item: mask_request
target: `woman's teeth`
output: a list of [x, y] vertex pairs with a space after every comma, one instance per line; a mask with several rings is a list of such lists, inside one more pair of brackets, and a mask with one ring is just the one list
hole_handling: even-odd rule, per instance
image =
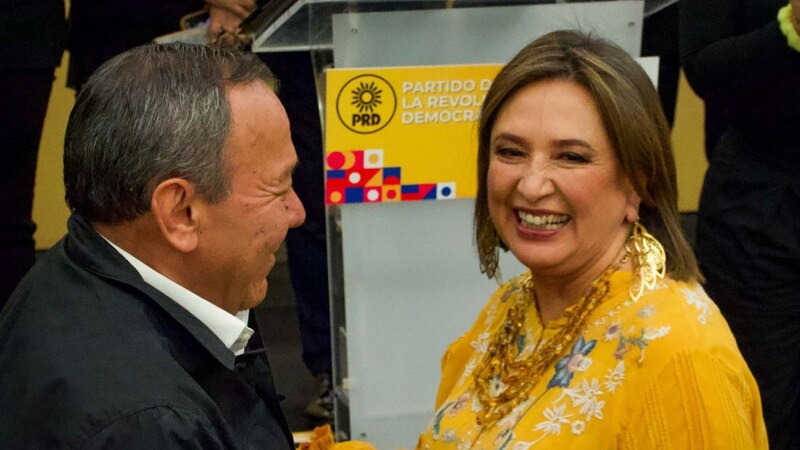
[[525, 228], [537, 230], [554, 230], [561, 227], [570, 219], [568, 215], [537, 215], [526, 213], [519, 210], [518, 215], [521, 223]]

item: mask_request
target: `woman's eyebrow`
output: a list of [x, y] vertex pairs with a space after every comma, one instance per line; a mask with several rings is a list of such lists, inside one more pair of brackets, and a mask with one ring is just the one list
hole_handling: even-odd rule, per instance
[[594, 150], [594, 147], [586, 141], [581, 139], [573, 138], [568, 139], [560, 139], [555, 141], [556, 146], [561, 148], [568, 147], [573, 147], [577, 146], [586, 148], [590, 150]]
[[501, 132], [495, 136], [491, 139], [491, 143], [495, 144], [499, 141], [509, 141], [519, 145], [523, 145], [528, 142], [522, 137], [512, 133], [506, 132]]

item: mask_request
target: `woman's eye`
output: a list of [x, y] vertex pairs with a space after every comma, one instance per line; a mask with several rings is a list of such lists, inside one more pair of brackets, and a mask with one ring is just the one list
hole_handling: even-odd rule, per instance
[[494, 154], [501, 157], [506, 158], [513, 158], [522, 157], [526, 154], [521, 150], [515, 148], [505, 147], [499, 147], [494, 150]]
[[588, 158], [581, 154], [576, 152], [564, 152], [559, 155], [559, 158], [565, 161], [573, 163], [585, 163], [589, 161]]

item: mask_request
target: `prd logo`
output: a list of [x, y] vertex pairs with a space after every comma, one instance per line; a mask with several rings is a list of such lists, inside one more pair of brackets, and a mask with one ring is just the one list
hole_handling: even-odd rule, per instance
[[397, 104], [395, 90], [384, 78], [370, 74], [363, 74], [355, 77], [346, 83], [338, 93], [336, 105], [337, 114], [341, 122], [345, 127], [354, 132], [364, 134], [374, 133], [382, 129], [391, 121], [395, 113]]

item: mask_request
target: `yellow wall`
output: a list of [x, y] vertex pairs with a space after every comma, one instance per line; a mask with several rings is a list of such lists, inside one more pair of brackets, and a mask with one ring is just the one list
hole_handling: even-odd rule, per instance
[[[47, 249], [66, 233], [66, 222], [69, 212], [64, 201], [64, 192], [62, 170], [63, 141], [68, 115], [74, 101], [74, 91], [65, 87], [67, 59], [66, 53], [63, 62], [57, 71], [46, 119], [40, 149], [34, 204], [34, 219], [38, 226], [35, 238], [38, 249]], [[703, 145], [703, 105], [701, 100], [695, 96], [686, 82], [685, 78], [681, 77], [676, 110], [676, 119], [672, 134], [678, 170], [679, 204], [680, 211], [696, 211], [702, 179], [707, 166]]]
[[682, 73], [681, 75], [676, 109], [675, 122], [673, 127], [672, 138], [676, 160], [679, 197], [679, 209], [683, 212], [696, 212], [698, 204], [700, 191], [707, 164], [704, 148], [704, 109], [703, 102], [694, 94]]
[[33, 216], [37, 226], [35, 237], [37, 249], [48, 249], [66, 233], [66, 222], [69, 212], [64, 200], [64, 191], [62, 170], [63, 142], [68, 116], [74, 102], [74, 91], [66, 87], [67, 54], [65, 53], [61, 66], [57, 69], [41, 139], [34, 197]]

